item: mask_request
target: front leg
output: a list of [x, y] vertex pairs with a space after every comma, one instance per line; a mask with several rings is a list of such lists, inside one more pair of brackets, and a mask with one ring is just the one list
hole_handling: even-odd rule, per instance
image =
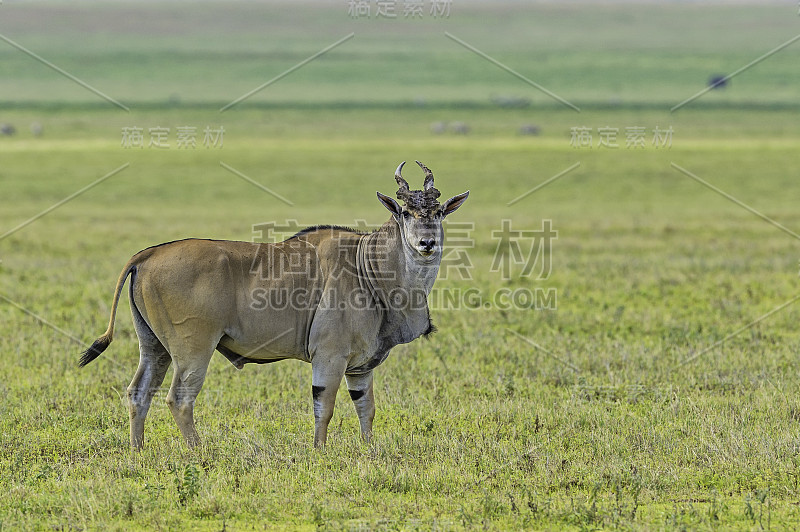
[[375, 411], [375, 405], [373, 391], [373, 371], [367, 373], [362, 375], [347, 375], [346, 378], [349, 392], [359, 419], [362, 436], [366, 441], [370, 441], [372, 434], [372, 428]]
[[328, 425], [333, 415], [337, 393], [346, 368], [347, 362], [344, 357], [335, 357], [329, 358], [322, 356], [317, 356], [312, 361], [312, 385], [313, 407], [315, 419], [314, 445], [319, 448], [324, 447], [327, 437]]

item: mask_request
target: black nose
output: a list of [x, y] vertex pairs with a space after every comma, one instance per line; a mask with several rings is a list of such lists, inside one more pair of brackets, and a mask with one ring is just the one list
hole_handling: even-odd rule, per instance
[[435, 240], [433, 239], [421, 239], [419, 243], [420, 246], [426, 250], [424, 251], [429, 251], [433, 248], [435, 244]]

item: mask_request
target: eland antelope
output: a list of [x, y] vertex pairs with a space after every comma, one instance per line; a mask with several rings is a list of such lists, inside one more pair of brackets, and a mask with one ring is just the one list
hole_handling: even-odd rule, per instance
[[99, 356], [112, 342], [116, 310], [123, 285], [130, 275], [129, 299], [140, 350], [139, 366], [127, 390], [130, 418], [130, 443], [135, 450], [143, 446], [144, 423], [153, 395], [161, 385], [172, 362], [175, 371], [166, 401], [188, 446], [199, 444], [192, 411], [215, 349], [240, 370], [246, 363], [267, 363], [285, 359], [298, 359], [311, 363], [315, 446], [324, 446], [338, 388], [344, 376], [365, 439], [370, 439], [375, 411], [373, 391], [373, 370], [386, 359], [392, 348], [433, 332], [427, 301], [441, 263], [443, 239], [442, 220], [466, 202], [469, 190], [439, 204], [432, 171], [417, 161], [425, 175], [423, 190], [411, 190], [401, 173], [404, 162], [396, 169], [397, 197], [404, 205], [378, 192], [378, 199], [391, 213], [390, 219], [374, 232], [364, 233], [337, 226], [315, 226], [303, 230], [283, 242], [266, 244], [217, 240], [187, 239], [154, 246], [135, 254], [124, 267], [116, 284], [108, 329], [80, 357], [81, 368]]

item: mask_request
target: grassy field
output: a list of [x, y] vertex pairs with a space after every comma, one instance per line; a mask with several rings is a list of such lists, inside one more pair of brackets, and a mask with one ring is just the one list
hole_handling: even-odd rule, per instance
[[[125, 164], [121, 171], [0, 241], [0, 529], [236, 530], [281, 529], [796, 529], [800, 524], [800, 335], [798, 331], [798, 190], [797, 49], [791, 46], [673, 114], [669, 108], [702, 89], [710, 73], [733, 71], [797, 34], [796, 5], [733, 6], [525, 5], [454, 3], [449, 20], [352, 20], [341, 4], [205, 4], [189, 11], [184, 4], [2, 4], [0, 33], [131, 107], [125, 113], [14, 48], [0, 43], [0, 121], [16, 125], [17, 135], [0, 138], [0, 236]], [[78, 353], [104, 330], [116, 276], [131, 254], [154, 243], [189, 237], [251, 240], [254, 225], [270, 222], [380, 224], [388, 217], [374, 192], [394, 193], [393, 170], [400, 161], [418, 159], [431, 166], [444, 197], [471, 189], [470, 199], [450, 222], [469, 223], [469, 280], [451, 274], [437, 282], [437, 296], [478, 293], [484, 306], [465, 296], [455, 307], [434, 301], [431, 314], [440, 331], [432, 339], [398, 347], [376, 373], [376, 438], [365, 445], [347, 392], [341, 391], [326, 450], [312, 449], [311, 367], [294, 361], [236, 371], [223, 357], [214, 357], [195, 412], [203, 446], [187, 450], [159, 392], [147, 420], [145, 450], [131, 453], [124, 395], [137, 363], [137, 346], [124, 294], [114, 343], [99, 361], [78, 371]], [[509, 279], [492, 270], [503, 220], [522, 230], [538, 230], [547, 219], [559, 233], [548, 253], [553, 269], [545, 279], [522, 275], [522, 264], [511, 262]], [[581, 107], [577, 114], [441, 35], [452, 33]], [[219, 108], [350, 32], [356, 37], [224, 114]], [[506, 305], [499, 294], [556, 291], [556, 309]], [[144, 128], [145, 148], [122, 147], [123, 128]], [[468, 122], [470, 135], [432, 134], [430, 125]], [[177, 127], [197, 127], [197, 148], [177, 148]], [[167, 148], [147, 147], [149, 128], [170, 128]], [[225, 129], [223, 147], [202, 146], [205, 127]], [[573, 147], [570, 136], [578, 126], [592, 130], [592, 147]], [[645, 128], [644, 147], [626, 148], [626, 128]], [[293, 203], [288, 205], [221, 166], [239, 171]], [[597, 147], [605, 127], [617, 128], [617, 147]], [[673, 129], [670, 146], [653, 145], [654, 129]], [[496, 97], [529, 98], [530, 105], [502, 109]], [[536, 137], [517, 133], [525, 124], [540, 126]], [[406, 178], [420, 185], [422, 176], [409, 166]], [[532, 189], [573, 166], [572, 170], [530, 194]], [[40, 138], [28, 131], [34, 121], [44, 126]]]

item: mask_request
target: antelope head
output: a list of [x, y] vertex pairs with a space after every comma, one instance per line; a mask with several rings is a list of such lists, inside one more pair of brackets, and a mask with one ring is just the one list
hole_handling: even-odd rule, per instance
[[380, 201], [392, 214], [400, 229], [401, 239], [407, 257], [419, 262], [432, 262], [441, 260], [443, 237], [442, 221], [448, 215], [460, 207], [467, 199], [470, 191], [454, 196], [441, 204], [437, 201], [441, 194], [434, 186], [434, 175], [423, 163], [417, 162], [425, 175], [423, 190], [411, 190], [408, 184], [401, 174], [405, 162], [400, 164], [395, 173], [395, 179], [400, 188], [396, 194], [397, 198], [405, 203], [402, 207], [394, 199], [379, 192], [377, 194]]

